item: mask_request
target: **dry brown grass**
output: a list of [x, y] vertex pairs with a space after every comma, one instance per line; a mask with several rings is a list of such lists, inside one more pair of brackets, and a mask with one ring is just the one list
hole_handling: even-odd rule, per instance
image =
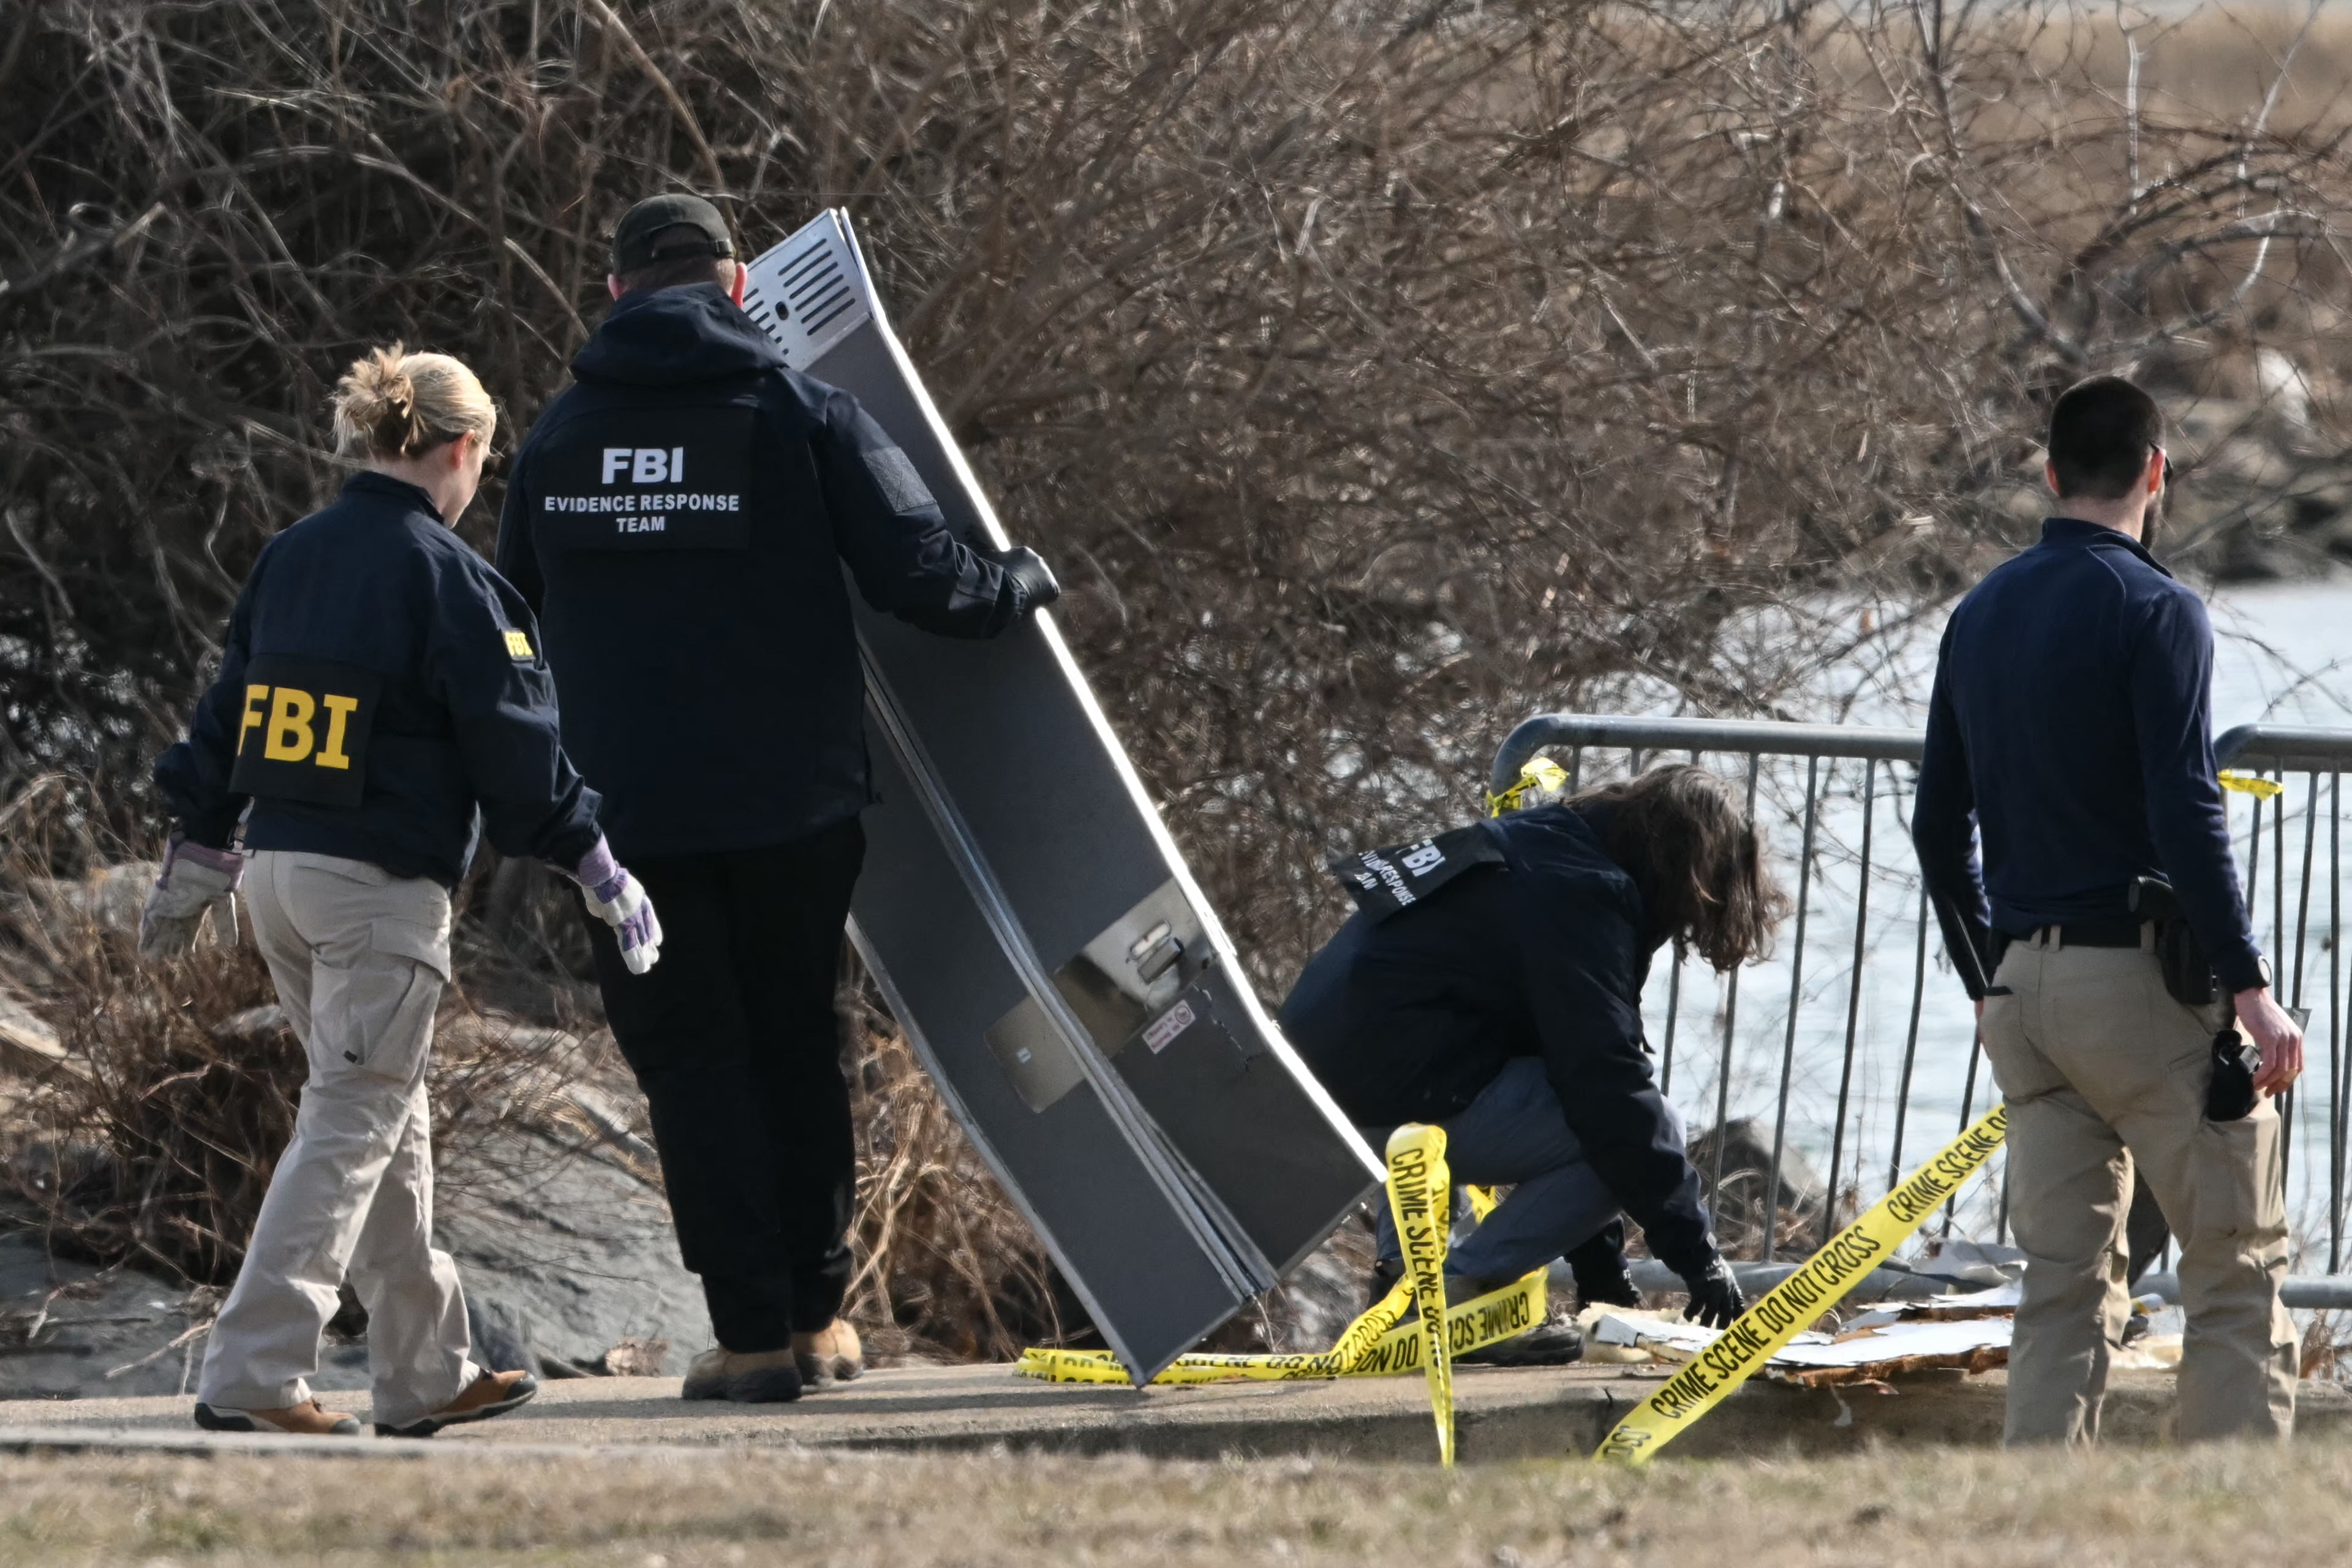
[[[275, 995], [248, 930], [236, 948], [201, 947], [182, 962], [143, 963], [126, 923], [144, 889], [139, 873], [112, 878], [110, 897], [89, 897], [89, 874], [125, 863], [133, 848], [103, 834], [86, 783], [59, 779], [26, 795], [0, 824], [0, 974], [58, 1027], [69, 1066], [0, 1104], [0, 1226], [32, 1226], [65, 1254], [201, 1285], [233, 1281], [276, 1160], [289, 1138], [306, 1062], [289, 1029], [247, 1022]], [[1043, 1248], [963, 1138], [895, 1026], [853, 971], [844, 984], [845, 1061], [858, 1127], [858, 1199], [851, 1239], [857, 1265], [847, 1310], [877, 1356], [1001, 1360], [1063, 1335], [1064, 1297]], [[431, 1077], [436, 1160], [486, 1148], [541, 1163], [580, 1158], [612, 1133], [569, 1096], [572, 1085], [587, 1084], [635, 1140], [650, 1136], [645, 1110], [580, 982], [547, 963], [542, 942], [518, 952], [476, 928], [459, 946], [459, 974], [439, 1017]], [[533, 974], [575, 1026], [523, 1024], [475, 1010], [467, 981], [511, 993]], [[547, 905], [519, 922], [528, 933], [559, 931], [574, 919], [568, 885], [541, 889]], [[624, 1152], [624, 1162], [657, 1185], [655, 1163]], [[458, 1159], [456, 1193], [481, 1162]]]
[[[136, 871], [102, 885], [92, 879], [131, 857], [99, 826], [86, 785], [56, 777], [19, 797], [0, 836], [0, 940], [7, 978], [55, 1026], [70, 1064], [35, 1087], [0, 1125], [0, 1193], [66, 1252], [105, 1263], [121, 1262], [199, 1285], [232, 1279], [277, 1154], [290, 1135], [304, 1067], [300, 1050], [283, 1031], [229, 1032], [228, 1020], [273, 1000], [268, 973], [253, 946], [201, 948], [181, 963], [145, 964], [121, 922], [144, 890]], [[68, 868], [81, 874], [51, 880], [46, 873]]]
[[850, 1044], [847, 1068], [858, 1132], [857, 1209], [851, 1234], [856, 1263], [845, 1311], [860, 1328], [872, 1352], [883, 1355], [916, 1354], [951, 1360], [1010, 1361], [1029, 1344], [1061, 1342], [1070, 1299], [1036, 1237], [980, 1160], [869, 987], [852, 984], [843, 997]]
[[2042, 399], [2084, 369], [2131, 367], [2189, 390], [2244, 390], [2256, 349], [2286, 351], [2307, 369], [2323, 442], [2352, 366], [2341, 237], [2352, 178], [2337, 133], [2347, 25], [2322, 16], [2267, 116], [2268, 71], [2301, 14], [2134, 24], [2145, 58], [2127, 102], [2119, 15], [2109, 7], [1515, 0], [1135, 0], [1076, 8], [941, 0], [633, 0], [556, 9], [509, 0], [422, 8], [383, 0], [219, 5], [41, 0], [0, 21], [0, 513], [1, 787], [63, 760], [112, 780], [104, 809], [126, 823], [153, 810], [134, 779], [186, 703], [251, 553], [333, 479], [319, 441], [321, 395], [342, 358], [394, 335], [465, 353], [524, 423], [601, 309], [601, 237], [628, 200], [664, 184], [710, 189], [756, 246], [839, 203], [868, 236], [897, 320], [1004, 515], [1059, 564], [1078, 655], [1263, 984], [1278, 992], [1342, 906], [1311, 870], [1326, 852], [1465, 815], [1492, 740], [1528, 708], [1603, 702], [1634, 680], [1704, 711], [1767, 711], [1855, 645], [1852, 616], [1735, 654], [1725, 635], [1748, 609], [1829, 586], [1890, 596], [1900, 618], [2030, 521], [2020, 488]]
[[[393, 336], [463, 353], [523, 424], [553, 391], [601, 304], [601, 236], [632, 198], [681, 184], [718, 195], [755, 246], [837, 203], [869, 237], [897, 321], [1013, 528], [1058, 563], [1077, 654], [1265, 991], [1276, 994], [1344, 908], [1319, 859], [1467, 816], [1493, 740], [1526, 710], [1664, 694], [1694, 711], [1768, 713], [1873, 636], [1871, 617], [1804, 618], [1808, 594], [1885, 595], [1878, 628], [1926, 614], [1978, 556], [2030, 526], [2031, 429], [2050, 390], [2087, 369], [2122, 368], [2246, 414], [2258, 353], [2286, 353], [2309, 384], [2312, 447], [2341, 446], [2352, 370], [2352, 163], [2341, 139], [2352, 23], [2297, 10], [2160, 22], [2102, 7], [1569, 0], [1135, 0], [1074, 7], [955, 0], [597, 0], [585, 5], [37, 0], [0, 20], [0, 796], [58, 764], [82, 770], [73, 832], [36, 847], [52, 873], [154, 842], [145, 767], [205, 674], [227, 604], [256, 549], [328, 489], [320, 398], [342, 359]], [[220, 1272], [237, 1228], [209, 1198], [155, 1220], [157, 1193], [250, 1192], [283, 1121], [283, 1076], [268, 1068], [250, 1106], [206, 1098], [247, 1066], [197, 1044], [256, 984], [249, 965], [148, 974], [101, 946], [66, 964], [53, 1001], [91, 1058], [129, 1050], [142, 1066], [107, 1120], [163, 1181], [110, 1187], [131, 1246]], [[998, 1351], [1054, 1321], [1044, 1265], [893, 1040], [869, 1031], [856, 1047], [867, 1103], [860, 1310], [957, 1353]], [[508, 967], [478, 943], [468, 983], [539, 988], [547, 1022], [593, 1034], [562, 900], [499, 869], [467, 929], [538, 944]], [[449, 1114], [499, 1113], [532, 1071], [490, 1040]], [[1795, 635], [1745, 643], [1727, 631], [1778, 602]]]
[[1457, 1469], [1299, 1461], [1209, 1464], [1006, 1456], [922, 1458], [735, 1454], [679, 1458], [422, 1461], [0, 1459], [0, 1563], [596, 1563], [643, 1568], [777, 1563], [904, 1568], [919, 1565], [1412, 1563], [1471, 1568], [1735, 1562], [1764, 1568], [1940, 1563], [2063, 1563], [2072, 1568], [2338, 1562], [2352, 1522], [2352, 1457], [2334, 1447], [2278, 1450], [2228, 1448], [2081, 1456], [1904, 1453], [1820, 1461], [1662, 1463], [1640, 1475], [1576, 1460]]

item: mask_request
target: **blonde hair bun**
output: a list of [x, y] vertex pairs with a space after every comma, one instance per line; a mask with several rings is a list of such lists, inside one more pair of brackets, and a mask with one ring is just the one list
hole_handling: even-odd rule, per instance
[[409, 353], [398, 342], [377, 349], [353, 362], [338, 384], [333, 401], [333, 427], [338, 455], [352, 461], [389, 460], [413, 457], [471, 432], [487, 443], [496, 429], [497, 407], [472, 371], [452, 356], [430, 353]]

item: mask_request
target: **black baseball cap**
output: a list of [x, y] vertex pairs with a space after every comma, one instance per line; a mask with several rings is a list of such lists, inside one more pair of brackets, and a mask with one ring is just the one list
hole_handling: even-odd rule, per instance
[[[689, 194], [669, 194], [642, 200], [629, 209], [614, 229], [611, 250], [612, 270], [618, 275], [637, 271], [659, 262], [690, 256], [733, 257], [734, 249], [725, 220], [712, 203]], [[694, 231], [693, 237], [671, 232], [681, 227]]]

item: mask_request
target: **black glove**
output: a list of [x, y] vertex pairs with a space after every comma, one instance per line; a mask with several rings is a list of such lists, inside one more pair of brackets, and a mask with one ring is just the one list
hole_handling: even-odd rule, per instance
[[1683, 1278], [1690, 1297], [1685, 1318], [1717, 1330], [1726, 1328], [1746, 1310], [1747, 1303], [1728, 1264], [1718, 1256], [1696, 1276], [1685, 1272]]
[[1642, 1295], [1631, 1277], [1623, 1253], [1625, 1232], [1623, 1221], [1619, 1218], [1565, 1255], [1573, 1276], [1580, 1307], [1607, 1304], [1638, 1308]]
[[1054, 604], [1061, 595], [1061, 589], [1054, 574], [1044, 560], [1034, 551], [1024, 546], [1013, 546], [1000, 552], [990, 552], [993, 560], [1015, 584], [1021, 594], [1021, 608], [1024, 614]]

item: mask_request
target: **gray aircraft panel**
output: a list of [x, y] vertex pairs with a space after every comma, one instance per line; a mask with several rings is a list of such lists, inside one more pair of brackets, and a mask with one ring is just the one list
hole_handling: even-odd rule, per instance
[[[1033, 1014], [1048, 982], [918, 736], [911, 734], [883, 673], [868, 664], [868, 709], [877, 801], [865, 815], [869, 855], [853, 904], [853, 936], [965, 1131], [1014, 1197], [1120, 1358], [1149, 1377], [1227, 1316], [1257, 1288], [1217, 1236], [1213, 1220], [1107, 1074], [1069, 1043], [1080, 1033], [1041, 1013], [1028, 1028], [1004, 1031], [1005, 1020]], [[1076, 1069], [1057, 1076], [1055, 1090], [1038, 1095], [1034, 1071], [1005, 1057], [1025, 1051]]]
[[[857, 941], [952, 1105], [1129, 1365], [1154, 1370], [1318, 1245], [1377, 1181], [1380, 1166], [1265, 1016], [1207, 902], [1174, 847], [1047, 614], [982, 644], [937, 639], [857, 603], [880, 803], [866, 814], [870, 854], [853, 912]], [[746, 306], [799, 368], [852, 393], [901, 447], [959, 532], [1003, 543], [1004, 535], [887, 323], [845, 218], [829, 212], [752, 263]]]
[[[1025, 994], [999, 953], [975, 904], [938, 893], [958, 875], [919, 810], [888, 810], [889, 804], [911, 802], [913, 792], [887, 747], [875, 749], [875, 780], [886, 805], [867, 814], [868, 857], [857, 896], [856, 942], [960, 1121], [969, 1129], [1018, 1128], [1017, 1136], [982, 1136], [977, 1144], [1124, 1360], [1155, 1369], [1228, 1317], [1237, 1301], [1229, 1283], [1199, 1247], [1090, 1085], [1076, 1083], [1039, 1113], [1022, 1103], [1015, 1082], [990, 1055], [982, 1029]], [[936, 954], [920, 967], [888, 963], [882, 955], [919, 950]], [[1123, 1267], [1130, 1249], [1149, 1251], [1149, 1268]]]
[[[1004, 693], [1051, 691], [1065, 683], [1060, 666], [1043, 638], [1015, 635], [941, 649], [939, 639], [892, 617], [866, 612], [858, 616], [860, 634], [873, 663], [888, 671], [921, 670], [920, 681], [899, 680], [897, 687], [926, 745], [947, 772], [956, 798], [980, 840], [996, 850], [991, 863], [1040, 953], [1055, 960], [1081, 949], [1102, 927], [1091, 911], [1107, 904], [1124, 911], [1169, 879], [1158, 857], [1137, 854], [1133, 825], [1101, 808], [1106, 798], [1125, 805], [1125, 790], [1076, 703], [1034, 702], [1017, 715], [1009, 714]], [[973, 787], [997, 779], [970, 780], [957, 765], [965, 759], [1024, 760], [1006, 754], [1014, 747], [1042, 765], [1006, 767], [1002, 788]], [[1091, 898], [1080, 902], [1066, 897], [1073, 867], [1085, 867]]]

